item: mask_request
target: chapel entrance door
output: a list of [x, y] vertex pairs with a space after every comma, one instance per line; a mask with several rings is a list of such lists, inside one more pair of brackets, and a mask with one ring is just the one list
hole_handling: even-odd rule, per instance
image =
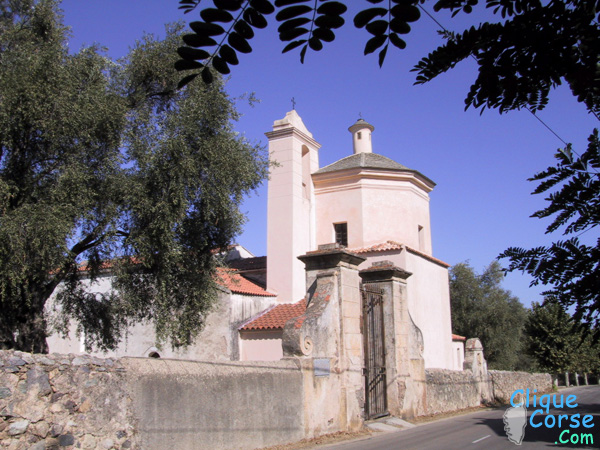
[[365, 378], [365, 414], [367, 420], [383, 416], [388, 414], [387, 399], [387, 390], [384, 336], [383, 290], [373, 285], [365, 284], [362, 289], [363, 325], [362, 329], [363, 333], [365, 365], [363, 371]]

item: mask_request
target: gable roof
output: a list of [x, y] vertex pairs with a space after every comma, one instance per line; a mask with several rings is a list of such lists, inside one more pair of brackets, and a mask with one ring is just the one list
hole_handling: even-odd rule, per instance
[[239, 274], [236, 269], [222, 268], [217, 268], [217, 283], [227, 288], [233, 292], [236, 293], [248, 295], [270, 297], [276, 297], [276, 294], [267, 291], [262, 287]]
[[306, 309], [306, 300], [303, 299], [298, 302], [293, 304], [281, 304], [275, 305], [269, 308], [240, 326], [238, 330], [242, 331], [273, 330], [281, 330], [289, 320], [297, 317], [303, 314]]

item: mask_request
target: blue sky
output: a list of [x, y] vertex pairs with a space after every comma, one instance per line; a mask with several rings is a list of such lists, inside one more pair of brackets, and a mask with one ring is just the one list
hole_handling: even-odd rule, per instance
[[[548, 222], [528, 217], [545, 204], [543, 196], [529, 194], [535, 187], [527, 178], [553, 164], [555, 150], [564, 145], [526, 110], [501, 115], [494, 111], [464, 110], [464, 99], [476, 74], [475, 63], [469, 59], [429, 84], [415, 86], [410, 68], [442, 42], [436, 31], [440, 27], [424, 15], [407, 37], [408, 46], [404, 51], [390, 49], [383, 67], [379, 68], [376, 55], [363, 56], [364, 44], [369, 36], [365, 30], [355, 29], [352, 23], [353, 14], [366, 2], [352, 2], [352, 8], [345, 15], [347, 23], [337, 34], [336, 40], [317, 53], [309, 51], [303, 66], [296, 51], [281, 55], [282, 44], [277, 39], [276, 25], [261, 31], [251, 42], [253, 53], [240, 56], [240, 65], [233, 68], [227, 87], [230, 97], [237, 98], [253, 92], [261, 102], [251, 107], [243, 99], [236, 102], [243, 115], [235, 128], [251, 141], [267, 145], [265, 133], [292, 108], [291, 97], [295, 98], [297, 111], [321, 147], [319, 165], [324, 166], [352, 153], [351, 137], [347, 129], [360, 115], [374, 126], [373, 150], [421, 172], [438, 183], [431, 195], [433, 255], [451, 264], [467, 261], [479, 272], [508, 246], [532, 247], [549, 243], [552, 237], [543, 234]], [[103, 44], [112, 58], [124, 56], [132, 44], [146, 32], [163, 36], [166, 22], [197, 20], [197, 12], [185, 15], [177, 8], [178, 0], [65, 0], [62, 4], [66, 24], [72, 27], [71, 50], [95, 43]], [[573, 97], [565, 85], [552, 93], [549, 106], [538, 115], [566, 141], [573, 143], [576, 150], [585, 149], [587, 136], [598, 123]], [[266, 254], [266, 184], [242, 205], [249, 219], [238, 242], [257, 255]], [[503, 284], [526, 305], [539, 300], [540, 288], [529, 289], [530, 278], [520, 274], [509, 274]], [[449, 30], [460, 31], [468, 24], [484, 19], [483, 15], [451, 17], [447, 14], [436, 14], [436, 18]]]

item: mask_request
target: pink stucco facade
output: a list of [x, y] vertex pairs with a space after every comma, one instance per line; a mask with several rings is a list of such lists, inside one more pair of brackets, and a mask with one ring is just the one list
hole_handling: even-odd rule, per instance
[[296, 258], [320, 245], [336, 242], [336, 225], [344, 224], [347, 231], [347, 247], [351, 249], [366, 248], [389, 241], [400, 243], [404, 247], [390, 252], [377, 251], [363, 254], [368, 259], [360, 268], [369, 267], [373, 261], [386, 259], [413, 274], [407, 281], [408, 308], [414, 322], [423, 333], [425, 367], [459, 369], [453, 352], [447, 265], [432, 258], [433, 252], [430, 218], [429, 195], [436, 184], [420, 172], [408, 168], [386, 157], [373, 153], [372, 134], [374, 127], [361, 119], [350, 127], [351, 139], [347, 139], [350, 156], [320, 169], [318, 162], [318, 145], [295, 111], [290, 111], [285, 118], [274, 123], [273, 131], [268, 133], [270, 157], [279, 164], [272, 169], [268, 192], [268, 252], [267, 288], [278, 294], [279, 301], [284, 303], [293, 302], [302, 297], [306, 291], [304, 267]]

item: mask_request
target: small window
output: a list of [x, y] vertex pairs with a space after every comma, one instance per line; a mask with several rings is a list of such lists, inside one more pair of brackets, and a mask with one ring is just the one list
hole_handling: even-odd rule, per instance
[[335, 242], [345, 247], [347, 247], [348, 243], [347, 232], [347, 223], [337, 223], [339, 224], [334, 224], [335, 238]]
[[361, 140], [362, 136], [362, 134], [363, 133], [359, 132], [357, 134], [357, 139], [360, 140]]
[[151, 351], [148, 355], [149, 358], [158, 358], [156, 359], [160, 358], [160, 354], [158, 352], [154, 351], [152, 353]]

